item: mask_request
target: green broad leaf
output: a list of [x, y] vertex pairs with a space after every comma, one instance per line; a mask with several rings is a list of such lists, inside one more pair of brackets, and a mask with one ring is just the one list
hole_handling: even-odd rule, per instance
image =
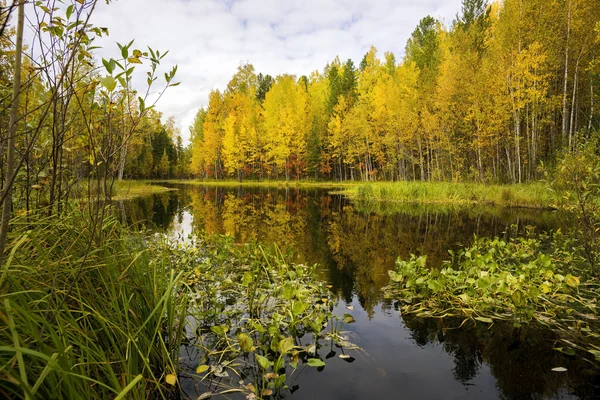
[[106, 76], [100, 80], [101, 84], [106, 88], [108, 92], [112, 92], [115, 88], [117, 83], [115, 79], [111, 76]]
[[145, 108], [145, 103], [143, 98], [142, 97], [138, 97], [138, 99], [140, 111], [141, 113]]
[[112, 74], [115, 68], [116, 64], [114, 60], [113, 59], [107, 60], [103, 58], [102, 61], [103, 64], [106, 70], [109, 74]]
[[354, 318], [351, 314], [344, 314], [343, 321], [344, 323], [348, 324], [356, 322]]
[[242, 352], [247, 353], [251, 352], [254, 348], [254, 345], [253, 340], [248, 334], [244, 333], [239, 333], [237, 336], [239, 344], [240, 344], [240, 348]]
[[388, 273], [389, 276], [392, 281], [397, 283], [402, 282], [403, 278], [404, 278], [403, 275], [395, 271], [391, 270], [389, 270]]
[[66, 14], [66, 18], [69, 19], [72, 14], [74, 10], [74, 5], [71, 5], [67, 7]]
[[437, 293], [442, 290], [443, 286], [438, 280], [433, 279], [429, 279], [427, 283], [428, 284], [428, 288], [434, 292], [435, 293]]
[[284, 298], [288, 300], [290, 300], [295, 296], [296, 292], [296, 290], [292, 284], [286, 283], [283, 287], [282, 293]]
[[308, 366], [315, 367], [322, 367], [326, 365], [322, 360], [315, 358], [309, 358], [306, 363]]
[[213, 326], [209, 329], [211, 329], [211, 331], [220, 336], [225, 335], [226, 333], [229, 329], [227, 326], [223, 325], [216, 325], [218, 326]]
[[266, 357], [256, 354], [255, 353], [255, 358], [262, 369], [267, 370], [268, 370], [273, 363], [266, 358]]
[[297, 316], [298, 315], [302, 314], [308, 307], [309, 306], [308, 303], [307, 303], [300, 301], [294, 301], [292, 307], [292, 313]]
[[564, 280], [567, 285], [574, 288], [578, 287], [580, 284], [580, 279], [568, 273]]
[[540, 292], [545, 294], [551, 292], [552, 288], [550, 282], [546, 281], [539, 286], [539, 288]]
[[488, 289], [491, 285], [491, 281], [489, 277], [485, 276], [478, 278], [477, 281], [477, 285], [480, 289], [484, 290]]
[[511, 298], [515, 306], [519, 307], [523, 305], [525, 300], [525, 297], [522, 291], [518, 290], [516, 290], [511, 296]]
[[294, 341], [293, 337], [289, 337], [281, 340], [278, 345], [278, 349], [281, 354], [286, 354], [291, 350], [293, 349], [294, 345]]

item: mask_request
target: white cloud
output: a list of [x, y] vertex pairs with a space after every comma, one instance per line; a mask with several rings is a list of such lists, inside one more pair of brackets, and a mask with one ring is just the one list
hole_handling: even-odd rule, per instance
[[[407, 40], [421, 18], [429, 14], [449, 24], [460, 9], [460, 0], [213, 0], [115, 0], [108, 6], [100, 0], [92, 21], [95, 25], [109, 27], [111, 37], [102, 39], [100, 56], [116, 57], [119, 53], [114, 42], [125, 43], [135, 38], [137, 47], [149, 45], [155, 49], [171, 51], [163, 63], [168, 66], [178, 64], [177, 80], [182, 82], [180, 86], [170, 88], [160, 101], [158, 107], [165, 115], [175, 117], [185, 138], [198, 107], [207, 106], [209, 91], [214, 88], [223, 89], [240, 63], [251, 62], [257, 71], [273, 75], [288, 73], [299, 75], [322, 69], [327, 62], [338, 56], [343, 60], [351, 57], [357, 65], [370, 46], [374, 45], [380, 52], [393, 51], [400, 60]], [[142, 87], [143, 77], [138, 79]]]

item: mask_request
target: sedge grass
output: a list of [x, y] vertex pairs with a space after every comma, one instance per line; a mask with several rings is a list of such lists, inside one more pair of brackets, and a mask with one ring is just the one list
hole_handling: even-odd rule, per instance
[[14, 221], [9, 254], [2, 267], [0, 284], [0, 342], [0, 398], [84, 398], [89, 399], [120, 398], [143, 399], [153, 396], [166, 398], [168, 389], [163, 384], [164, 375], [175, 372], [183, 330], [185, 314], [185, 296], [175, 295], [179, 276], [172, 269], [168, 258], [150, 254], [140, 238], [131, 235], [115, 219], [108, 219], [102, 226], [104, 241], [98, 246], [94, 239], [93, 225], [83, 213], [74, 212], [58, 217], [45, 217], [33, 223], [18, 218]]

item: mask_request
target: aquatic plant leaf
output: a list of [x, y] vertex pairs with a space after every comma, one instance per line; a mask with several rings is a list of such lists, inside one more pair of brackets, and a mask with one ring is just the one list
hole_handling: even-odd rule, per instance
[[435, 293], [437, 293], [442, 290], [443, 286], [438, 280], [434, 279], [430, 279], [427, 283], [428, 284], [428, 288], [434, 292]]
[[177, 383], [177, 376], [174, 374], [169, 374], [165, 376], [165, 381], [170, 385], [175, 386]]
[[204, 400], [208, 399], [212, 397], [214, 393], [212, 392], [206, 392], [202, 394], [196, 399], [199, 400]]
[[518, 307], [523, 305], [525, 299], [524, 296], [523, 292], [519, 290], [516, 290], [511, 296], [511, 298], [514, 304]]
[[568, 274], [565, 278], [565, 283], [569, 286], [575, 288], [579, 286], [580, 284], [580, 279], [570, 274]]
[[227, 326], [223, 325], [216, 325], [218, 326], [213, 326], [210, 328], [212, 332], [213, 332], [218, 335], [225, 335], [225, 333], [229, 330]]
[[262, 393], [263, 396], [271, 396], [273, 394], [273, 390], [269, 389], [264, 389]]
[[544, 281], [539, 287], [539, 290], [543, 293], [549, 293], [551, 290], [551, 285], [548, 281]]
[[395, 271], [389, 269], [388, 274], [391, 280], [397, 283], [402, 282], [403, 278], [404, 278], [403, 275]]
[[306, 363], [308, 366], [315, 367], [322, 367], [326, 365], [322, 360], [315, 358], [309, 358]]
[[356, 322], [353, 316], [349, 314], [344, 314], [343, 321], [343, 322], [347, 324]]
[[309, 304], [304, 302], [298, 301], [294, 301], [292, 307], [292, 311], [295, 316], [296, 314], [296, 316], [301, 314], [308, 308]]
[[200, 374], [207, 371], [210, 367], [207, 365], [199, 365], [196, 370], [196, 373]]
[[476, 320], [487, 323], [493, 323], [493, 320], [491, 318], [485, 317], [475, 317], [475, 321]]
[[260, 366], [264, 369], [267, 370], [273, 363], [266, 358], [266, 357], [256, 354], [255, 353], [255, 358]]
[[490, 278], [486, 276], [483, 276], [478, 279], [477, 280], [477, 285], [480, 289], [485, 290], [489, 288], [491, 286], [491, 282]]
[[247, 353], [251, 352], [254, 348], [254, 344], [253, 340], [248, 334], [244, 333], [239, 333], [237, 337], [238, 337], [238, 341], [240, 345], [240, 349], [245, 353]]
[[279, 351], [283, 354], [287, 354], [289, 351], [293, 349], [294, 345], [294, 338], [292, 337], [282, 339], [279, 343], [278, 346]]

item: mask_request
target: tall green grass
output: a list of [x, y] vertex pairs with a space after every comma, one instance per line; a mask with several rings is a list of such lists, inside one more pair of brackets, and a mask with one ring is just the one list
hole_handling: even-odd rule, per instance
[[98, 243], [94, 225], [84, 213], [78, 211], [58, 217], [47, 217], [30, 224], [23, 218], [15, 219], [8, 256], [0, 273], [0, 398], [79, 398], [92, 399], [119, 398], [143, 399], [152, 396], [166, 398], [168, 389], [163, 386], [164, 376], [176, 370], [187, 307], [186, 296], [177, 294], [179, 275], [173, 271], [168, 257], [151, 253], [140, 239], [123, 228], [116, 219], [108, 218], [100, 228], [103, 242]]
[[466, 205], [470, 204], [491, 205], [507, 207], [540, 208], [551, 208], [559, 202], [559, 194], [542, 183], [511, 185], [498, 185], [467, 183], [421, 182], [382, 182], [380, 183], [367, 183], [347, 188], [341, 192], [354, 200], [365, 202], [392, 202], [405, 203]]

